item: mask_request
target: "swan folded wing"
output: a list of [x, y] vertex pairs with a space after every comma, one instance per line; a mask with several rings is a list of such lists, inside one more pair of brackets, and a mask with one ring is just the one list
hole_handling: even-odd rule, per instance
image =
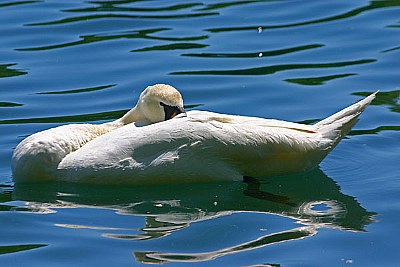
[[66, 156], [61, 162], [58, 167], [62, 174], [62, 179], [68, 180], [85, 181], [95, 180], [100, 183], [116, 183], [120, 180], [125, 183], [131, 180], [138, 182], [156, 177], [181, 178], [186, 175], [188, 178], [204, 174], [204, 168], [197, 163], [204, 164], [211, 159], [202, 151], [203, 136], [195, 134], [198, 128], [192, 128], [190, 123], [186, 123], [187, 119], [175, 119], [138, 128], [131, 125], [127, 125], [97, 138], [90, 142], [80, 149]]
[[280, 120], [259, 118], [255, 117], [247, 117], [242, 116], [221, 114], [205, 111], [191, 111], [187, 113], [193, 121], [210, 122], [208, 123], [218, 122], [231, 124], [246, 125], [277, 128], [281, 128], [311, 133], [317, 133], [316, 129], [313, 125], [309, 125], [290, 122]]
[[221, 116], [208, 112], [188, 112], [188, 117], [183, 117], [138, 128], [131, 125], [127, 125], [98, 137], [76, 151], [66, 156], [57, 167], [65, 172], [69, 179], [95, 179], [100, 176], [104, 179], [123, 179], [128, 176], [133, 179], [155, 176], [181, 177], [204, 176], [219, 176], [228, 179], [245, 175], [254, 175], [261, 176], [275, 174], [287, 169], [289, 172], [302, 170], [322, 160], [321, 152], [330, 145], [310, 126], [303, 126], [296, 124], [254, 118], [246, 119], [236, 116]]
[[218, 114], [210, 112], [197, 111], [195, 112], [190, 112], [191, 121], [198, 122], [215, 127], [217, 130], [207, 129], [216, 136], [220, 136], [221, 141], [231, 140], [235, 143], [247, 146], [253, 144], [257, 147], [262, 146], [268, 151], [274, 148], [278, 150], [282, 150], [286, 149], [290, 151], [305, 151], [318, 148], [323, 150], [329, 148], [332, 140], [323, 138], [314, 125], [308, 125], [271, 119], [264, 119], [260, 118]]
[[[219, 123], [220, 131], [215, 132], [215, 136], [223, 141], [229, 148], [230, 154], [230, 158], [235, 161], [234, 165], [239, 167], [241, 171], [244, 175], [255, 176], [263, 176], [303, 171], [310, 168], [314, 167], [325, 157], [332, 147], [333, 143], [331, 139], [325, 138], [311, 126], [284, 122], [284, 121], [256, 119], [244, 120], [240, 117], [239, 120], [233, 120], [229, 123]], [[215, 121], [210, 124], [217, 125]], [[224, 138], [229, 135], [231, 138]]]

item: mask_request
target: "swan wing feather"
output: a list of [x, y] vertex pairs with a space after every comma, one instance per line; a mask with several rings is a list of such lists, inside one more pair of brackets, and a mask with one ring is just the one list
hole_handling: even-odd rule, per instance
[[[308, 154], [325, 150], [329, 145], [329, 140], [323, 140], [317, 131], [311, 126], [274, 120], [218, 114], [204, 111], [188, 112], [187, 117], [183, 117], [142, 127], [127, 125], [98, 137], [76, 151], [66, 156], [57, 168], [64, 171], [67, 180], [104, 179], [108, 177], [120, 177], [125, 180], [127, 176], [137, 180], [142, 177], [166, 176], [170, 179], [182, 175], [187, 176], [218, 177], [231, 180], [235, 177], [240, 178], [244, 175], [267, 175], [280, 172], [284, 168], [290, 171], [295, 168], [305, 168], [312, 165], [321, 158], [320, 153], [312, 158]], [[304, 156], [302, 160], [297, 159]], [[287, 161], [292, 159], [293, 163]]]

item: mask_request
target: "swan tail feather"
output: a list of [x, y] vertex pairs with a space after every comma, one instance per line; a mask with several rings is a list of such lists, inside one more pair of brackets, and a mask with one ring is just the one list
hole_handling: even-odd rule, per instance
[[357, 122], [360, 115], [370, 103], [374, 100], [376, 96], [379, 91], [377, 91], [356, 103], [342, 110], [319, 122], [314, 125], [319, 133], [324, 137], [334, 141], [332, 148], [350, 131]]

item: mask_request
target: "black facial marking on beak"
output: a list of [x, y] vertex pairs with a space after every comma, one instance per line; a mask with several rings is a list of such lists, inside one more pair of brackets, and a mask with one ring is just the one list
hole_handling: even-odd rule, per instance
[[165, 104], [161, 102], [160, 105], [163, 106], [165, 115], [165, 120], [168, 120], [173, 118], [179, 114], [183, 113], [187, 113], [186, 112], [183, 107], [174, 106], [170, 106]]

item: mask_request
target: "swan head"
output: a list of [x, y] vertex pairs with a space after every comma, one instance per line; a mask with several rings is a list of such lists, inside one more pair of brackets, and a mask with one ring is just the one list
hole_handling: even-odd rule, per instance
[[168, 120], [173, 118], [177, 115], [181, 113], [186, 113], [184, 109], [183, 103], [183, 99], [181, 95], [177, 89], [172, 86], [164, 84], [155, 84], [157, 85], [148, 86], [141, 94], [138, 101], [136, 107], [143, 117], [151, 123], [162, 122], [160, 121]]

